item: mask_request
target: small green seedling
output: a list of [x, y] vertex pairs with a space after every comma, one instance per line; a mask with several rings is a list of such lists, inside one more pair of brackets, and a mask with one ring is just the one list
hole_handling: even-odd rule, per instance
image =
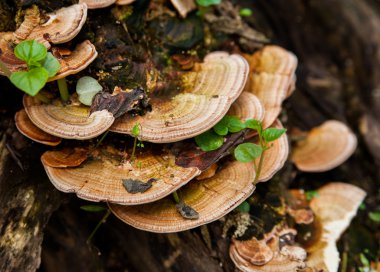
[[42, 44], [34, 40], [28, 40], [20, 43], [16, 46], [14, 50], [15, 56], [26, 63], [28, 70], [11, 73], [9, 77], [12, 83], [18, 88], [28, 94], [32, 96], [37, 95], [40, 90], [44, 87], [48, 79], [49, 78], [54, 76], [59, 71], [60, 67], [60, 63], [51, 53], [47, 51], [46, 47]]
[[248, 17], [252, 15], [252, 10], [248, 8], [242, 8], [241, 10], [240, 8], [239, 15], [242, 17]]
[[104, 211], [107, 209], [103, 206], [97, 205], [84, 205], [79, 208], [87, 212], [99, 212]]
[[309, 190], [311, 191], [307, 191], [303, 194], [305, 194], [306, 200], [310, 201], [314, 198], [318, 197], [319, 195], [318, 191], [314, 190]]
[[380, 212], [369, 212], [368, 215], [371, 220], [375, 222], [380, 222]]
[[250, 206], [248, 202], [246, 201], [245, 201], [239, 205], [238, 208], [240, 212], [245, 213], [249, 213], [250, 209]]
[[143, 142], [140, 140], [139, 139], [141, 126], [140, 123], [136, 123], [133, 127], [131, 133], [134, 138], [134, 143], [132, 152], [131, 157], [131, 161], [134, 161], [135, 159], [136, 147], [138, 147], [143, 148], [144, 146]]
[[203, 7], [208, 7], [214, 5], [219, 5], [221, 2], [221, 0], [196, 0], [197, 5]]
[[360, 269], [357, 271], [362, 272], [376, 272], [377, 270], [371, 268], [370, 266], [370, 262], [367, 258], [362, 252], [359, 256], [360, 258], [360, 262], [361, 260], [362, 266], [358, 268]]

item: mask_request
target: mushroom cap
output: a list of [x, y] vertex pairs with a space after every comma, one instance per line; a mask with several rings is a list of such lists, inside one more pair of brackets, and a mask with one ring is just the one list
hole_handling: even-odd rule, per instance
[[109, 6], [115, 3], [117, 1], [115, 0], [79, 0], [79, 3], [83, 3], [87, 4], [88, 9], [95, 9], [104, 8]]
[[356, 148], [357, 144], [357, 140], [355, 134], [343, 123], [334, 120], [330, 120], [325, 122], [321, 125], [312, 129], [308, 134], [305, 140], [301, 140], [294, 148], [292, 154], [292, 159], [299, 170], [307, 172], [321, 172], [330, 170], [338, 166], [348, 159], [352, 155]]
[[186, 73], [182, 78], [186, 83], [183, 89], [173, 97], [162, 98], [156, 99], [152, 98], [151, 102], [153, 110], [143, 116], [132, 117], [128, 115], [125, 115], [116, 121], [111, 130], [115, 132], [130, 134], [133, 127], [136, 123], [140, 123], [141, 127], [140, 137], [145, 141], [160, 143], [166, 143], [178, 141], [196, 136], [204, 132], [213, 127], [216, 123], [222, 119], [229, 109], [231, 105], [240, 95], [244, 87], [247, 78], [248, 70], [248, 65], [244, 58], [238, 55], [230, 55], [224, 52], [215, 52], [207, 55], [202, 64], [198, 65], [198, 70]]
[[258, 241], [254, 236], [252, 239], [244, 241], [240, 241], [233, 238], [232, 243], [230, 247], [230, 254], [235, 256], [236, 259], [243, 263], [245, 262], [247, 266], [251, 263], [255, 265], [263, 265], [269, 262], [273, 258], [274, 254], [270, 247], [266, 243], [266, 242], [262, 240]]
[[58, 79], [63, 78], [69, 75], [78, 73], [88, 67], [96, 58], [98, 54], [94, 45], [89, 41], [87, 40], [77, 45], [70, 55], [64, 56], [58, 59], [60, 63], [61, 67], [57, 74], [53, 77], [48, 80], [53, 81]]
[[182, 231], [212, 222], [220, 218], [235, 208], [251, 195], [255, 188], [252, 183], [254, 176], [253, 163], [243, 163], [236, 161], [231, 161], [221, 170], [211, 178], [198, 181], [191, 182], [186, 185], [180, 190], [179, 195], [186, 205], [190, 206], [199, 213], [199, 218], [195, 220], [184, 219], [178, 212], [175, 207], [175, 203], [170, 197], [151, 203], [132, 207], [110, 204], [109, 206], [112, 212], [120, 219], [126, 223], [136, 228], [152, 232], [163, 233], [168, 233]]
[[291, 93], [294, 88], [295, 72], [297, 65], [297, 59], [295, 55], [278, 46], [267, 46], [253, 55], [247, 57], [249, 61], [251, 73], [249, 86], [247, 87], [249, 91], [256, 95], [264, 106], [265, 112], [263, 123], [264, 128], [269, 127], [275, 120], [281, 112], [281, 104]]
[[127, 5], [132, 3], [136, 0], [116, 0], [115, 4], [118, 5]]
[[[80, 167], [71, 167], [61, 168], [49, 166], [49, 162], [46, 161], [47, 156], [52, 157], [52, 152], [46, 152], [41, 158], [49, 179], [58, 190], [65, 192], [74, 192], [80, 198], [92, 201], [106, 201], [126, 205], [133, 205], [147, 203], [157, 200], [166, 196], [185, 184], [201, 172], [195, 168], [183, 168], [175, 165], [174, 160], [174, 156], [163, 150], [159, 155], [146, 147], [142, 153], [137, 155], [136, 160], [139, 164], [121, 163], [123, 159], [123, 154], [102, 152], [102, 155], [88, 160], [80, 165]], [[128, 179], [138, 180], [144, 182], [155, 178], [155, 180], [151, 188], [143, 193], [131, 194], [123, 186], [123, 180]], [[62, 151], [57, 151], [55, 157], [61, 157], [64, 155]]]
[[[289, 148], [288, 139], [285, 132], [280, 138], [273, 142], [270, 149], [265, 151], [263, 163], [261, 172], [258, 181], [260, 182], [264, 182], [269, 180], [282, 168], [286, 161], [288, 157], [289, 152]], [[272, 127], [277, 128], [284, 128], [279, 120], [277, 120], [273, 123]], [[258, 158], [256, 163], [258, 163], [260, 158]]]
[[69, 105], [63, 105], [59, 99], [54, 100], [51, 104], [45, 104], [33, 97], [25, 95], [23, 101], [26, 112], [33, 123], [42, 130], [52, 135], [66, 139], [76, 139], [81, 140], [90, 139], [100, 135], [110, 127], [114, 121], [114, 118], [112, 114], [106, 110], [94, 112], [90, 115], [90, 108], [80, 105], [73, 104]]
[[310, 204], [310, 206], [322, 227], [322, 232], [317, 242], [307, 249], [309, 254], [307, 260], [307, 265], [317, 271], [321, 271], [322, 268], [326, 271], [338, 271], [339, 261], [339, 253], [336, 246], [336, 242], [349, 225], [352, 219], [356, 214], [359, 207], [366, 195], [365, 191], [353, 185], [339, 182], [333, 182], [321, 187], [318, 191], [318, 196], [313, 198]]
[[21, 41], [24, 40], [36, 40], [42, 43], [47, 47], [50, 48], [50, 43], [57, 44], [65, 43], [71, 40], [79, 33], [85, 22], [87, 17], [87, 5], [83, 3], [81, 4], [77, 4], [67, 7], [62, 8], [52, 13], [47, 14], [49, 19], [45, 22], [42, 22], [39, 11], [34, 8], [29, 9], [30, 13], [26, 15], [24, 21], [14, 33], [15, 38]]
[[171, 0], [171, 2], [176, 9], [183, 18], [185, 18], [189, 12], [195, 9], [196, 9], [196, 5], [194, 1], [195, 0]]
[[227, 114], [229, 115], [236, 116], [240, 119], [244, 121], [250, 119], [255, 119], [261, 121], [262, 121], [264, 117], [264, 109], [260, 101], [256, 96], [251, 93], [247, 92], [242, 92], [240, 96], [238, 98], [231, 106]]
[[[24, 61], [22, 61], [15, 56], [14, 51], [13, 45], [14, 43], [13, 33], [11, 32], [0, 32], [0, 48], [1, 50], [0, 59], [7, 67], [11, 72], [15, 72], [17, 71], [26, 69], [27, 67]], [[0, 70], [0, 75], [5, 75], [3, 71]]]
[[32, 123], [25, 111], [24, 109], [19, 111], [18, 111], [15, 116], [15, 122], [16, 126], [20, 133], [27, 137], [28, 138], [39, 143], [51, 146], [55, 146], [59, 144], [60, 144], [62, 139], [55, 136], [49, 134], [40, 129]]
[[82, 148], [67, 148], [60, 151], [48, 151], [44, 153], [41, 157], [42, 164], [46, 167], [59, 168], [76, 167], [81, 165], [88, 157], [88, 149]]
[[[250, 256], [254, 256], [256, 252], [253, 246], [250, 251], [243, 251], [239, 248], [245, 245], [232, 242], [229, 251], [230, 256], [235, 265], [242, 271], [247, 272], [281, 272], [298, 271], [305, 267], [306, 252], [302, 248], [297, 246], [281, 245], [280, 239], [284, 232], [284, 230], [280, 231], [277, 227], [265, 236], [263, 240], [258, 241], [267, 246], [265, 248], [261, 246], [260, 250], [266, 254], [268, 258], [260, 264], [256, 264], [253, 260], [246, 257]], [[269, 259], [270, 254], [268, 248], [272, 253], [272, 257]], [[285, 231], [295, 231], [291, 229], [285, 229]], [[251, 241], [257, 239], [252, 237]]]

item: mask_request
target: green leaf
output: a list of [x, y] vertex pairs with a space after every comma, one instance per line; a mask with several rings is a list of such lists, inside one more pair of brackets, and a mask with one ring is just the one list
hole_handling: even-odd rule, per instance
[[262, 128], [262, 124], [261, 121], [253, 119], [248, 119], [250, 120], [246, 120], [245, 125], [248, 128], [255, 130], [259, 132], [261, 132]]
[[84, 205], [86, 206], [81, 206], [80, 209], [81, 209], [88, 212], [100, 212], [105, 210], [107, 209], [103, 206], [95, 205]]
[[369, 213], [368, 215], [370, 219], [376, 222], [380, 222], [380, 212], [369, 212]]
[[132, 135], [135, 137], [138, 137], [140, 133], [140, 125], [141, 124], [137, 123], [133, 126], [131, 133], [132, 131]]
[[195, 137], [195, 140], [198, 146], [204, 151], [210, 151], [215, 150], [222, 146], [224, 142], [224, 137], [217, 134], [213, 131], [209, 130], [209, 131]]
[[244, 8], [240, 9], [239, 13], [241, 17], [247, 17], [252, 15], [252, 10], [248, 8]]
[[79, 101], [83, 104], [91, 107], [93, 99], [95, 95], [103, 90], [103, 88], [96, 79], [88, 76], [84, 76], [79, 79], [76, 85], [76, 91], [79, 97]]
[[228, 128], [229, 132], [234, 133], [238, 132], [246, 128], [245, 124], [238, 118], [234, 116], [228, 116]]
[[252, 161], [261, 156], [263, 150], [261, 146], [251, 143], [244, 143], [237, 146], [234, 151], [234, 152], [235, 157], [238, 161], [246, 163]]
[[213, 129], [215, 132], [216, 133], [221, 136], [224, 136], [228, 134], [228, 121], [226, 117], [226, 116], [214, 126]]
[[286, 132], [286, 129], [268, 128], [263, 131], [263, 137], [266, 142], [269, 142], [277, 140], [282, 135]]
[[48, 77], [48, 73], [45, 68], [39, 67], [41, 68], [34, 68], [28, 71], [17, 72], [13, 73], [12, 74], [10, 78], [11, 82], [18, 88], [30, 95], [33, 96], [37, 94], [44, 86], [46, 83], [49, 76]]
[[41, 62], [42, 67], [43, 67], [47, 70], [49, 77], [51, 77], [55, 76], [58, 71], [60, 70], [61, 66], [58, 60], [49, 52], [46, 56]]
[[318, 191], [314, 190], [309, 190], [311, 191], [306, 191], [305, 194], [306, 199], [309, 201], [316, 197], [320, 196], [319, 195]]
[[221, 0], [196, 0], [196, 2], [199, 6], [206, 7], [213, 5], [219, 5], [221, 2]]
[[28, 40], [20, 43], [15, 47], [14, 52], [17, 58], [18, 58], [24, 61], [29, 65], [27, 66], [32, 66], [37, 62], [42, 60], [46, 57], [47, 53], [47, 51], [46, 47], [42, 44], [34, 40]]
[[240, 212], [245, 213], [249, 213], [250, 209], [250, 206], [248, 202], [246, 201], [245, 201], [239, 205], [238, 208]]
[[364, 254], [361, 253], [360, 255], [360, 259], [362, 264], [367, 267], [370, 265], [369, 261]]

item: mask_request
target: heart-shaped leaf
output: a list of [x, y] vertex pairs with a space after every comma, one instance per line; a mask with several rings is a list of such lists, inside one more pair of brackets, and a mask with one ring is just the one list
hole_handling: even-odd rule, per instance
[[57, 74], [58, 71], [60, 70], [61, 66], [58, 60], [49, 52], [46, 56], [46, 58], [41, 61], [42, 67], [43, 67], [47, 70], [49, 78], [50, 77], [52, 77]]
[[39, 68], [34, 68], [28, 71], [17, 72], [13, 73], [12, 74], [10, 78], [11, 82], [18, 88], [30, 95], [33, 96], [37, 94], [44, 86], [49, 76], [47, 70], [41, 67]]
[[47, 51], [46, 47], [42, 44], [34, 40], [28, 40], [20, 43], [15, 47], [14, 52], [17, 58], [18, 58], [24, 61], [29, 65], [27, 66], [33, 65], [33, 63], [43, 60], [46, 56], [47, 55]]
[[224, 137], [217, 134], [214, 131], [210, 130], [202, 134], [195, 137], [195, 140], [198, 146], [204, 151], [210, 151], [215, 150], [222, 146], [224, 142]]
[[244, 143], [239, 145], [235, 148], [234, 153], [235, 157], [238, 161], [246, 163], [254, 160], [259, 157], [262, 153], [262, 148], [258, 145], [251, 143]]

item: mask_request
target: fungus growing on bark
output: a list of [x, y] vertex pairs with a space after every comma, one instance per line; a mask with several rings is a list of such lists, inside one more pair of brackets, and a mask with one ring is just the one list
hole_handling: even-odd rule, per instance
[[[80, 165], [80, 167], [53, 167], [47, 158], [55, 154], [55, 157], [61, 157], [69, 151], [55, 151], [55, 153], [46, 152], [42, 157], [42, 161], [49, 178], [56, 188], [64, 192], [74, 192], [81, 198], [93, 201], [105, 201], [127, 205], [133, 205], [147, 203], [163, 198], [185, 184], [201, 172], [195, 168], [182, 168], [174, 164], [174, 156], [163, 150], [159, 152], [154, 152], [146, 146], [143, 153], [139, 154], [135, 162], [125, 160], [126, 153], [111, 146], [103, 146], [89, 154], [89, 159]], [[150, 183], [150, 187], [144, 186], [139, 186], [139, 183]], [[69, 149], [75, 154], [75, 149]], [[138, 188], [137, 192], [134, 188]]]
[[255, 174], [252, 163], [243, 163], [235, 161], [231, 161], [221, 170], [212, 177], [204, 180], [191, 182], [184, 186], [179, 192], [181, 199], [188, 205], [198, 212], [199, 216], [198, 220], [190, 220], [186, 219], [179, 214], [175, 206], [175, 202], [169, 197], [163, 199], [152, 203], [132, 207], [112, 204], [109, 205], [111, 210], [119, 219], [132, 226], [143, 230], [160, 233], [167, 233], [187, 230], [216, 220], [223, 216], [235, 208], [249, 196], [251, 195], [255, 188], [252, 183]]
[[352, 155], [356, 148], [357, 144], [357, 140], [355, 134], [344, 124], [338, 121], [332, 120], [325, 122], [321, 125], [309, 131], [306, 138], [296, 143], [292, 153], [292, 160], [299, 170], [307, 172], [321, 172], [330, 170], [338, 166], [348, 159]]
[[47, 133], [40, 129], [32, 123], [25, 111], [26, 110], [21, 110], [15, 114], [15, 122], [16, 126], [20, 133], [21, 133], [28, 138], [39, 143], [51, 146], [55, 146], [61, 143], [61, 138], [51, 135]]
[[115, 132], [130, 134], [134, 124], [141, 123], [141, 140], [159, 143], [166, 143], [178, 141], [196, 136], [208, 130], [221, 120], [228, 111], [231, 105], [240, 95], [244, 87], [248, 73], [248, 65], [244, 58], [238, 55], [230, 55], [224, 52], [215, 52], [209, 54], [205, 57], [204, 62], [200, 64], [191, 72], [185, 73], [182, 77], [182, 81], [184, 82], [176, 94], [163, 97], [151, 97], [152, 111], [143, 116], [138, 116], [134, 117], [125, 115], [116, 121], [111, 130]]
[[196, 9], [196, 5], [194, 1], [195, 0], [171, 0], [171, 2], [181, 16], [181, 17], [185, 18], [189, 12]]
[[33, 97], [25, 95], [23, 101], [26, 112], [33, 123], [42, 130], [52, 135], [66, 139], [74, 139], [81, 140], [90, 139], [100, 135], [108, 129], [113, 124], [114, 120], [113, 114], [107, 111], [108, 110], [97, 111], [90, 114], [90, 108], [79, 104], [73, 103], [65, 106], [60, 99], [56, 99], [49, 104], [45, 104]]
[[[29, 40], [35, 40], [43, 44], [48, 48], [50, 48], [51, 44], [60, 44], [65, 43], [73, 39], [81, 30], [87, 18], [87, 4], [76, 4], [71, 6], [62, 8], [52, 13], [48, 13], [45, 17], [41, 15], [39, 9], [35, 6], [33, 6], [27, 10], [23, 22], [18, 29], [14, 32], [14, 36], [18, 41]], [[47, 17], [47, 20], [43, 19]]]

